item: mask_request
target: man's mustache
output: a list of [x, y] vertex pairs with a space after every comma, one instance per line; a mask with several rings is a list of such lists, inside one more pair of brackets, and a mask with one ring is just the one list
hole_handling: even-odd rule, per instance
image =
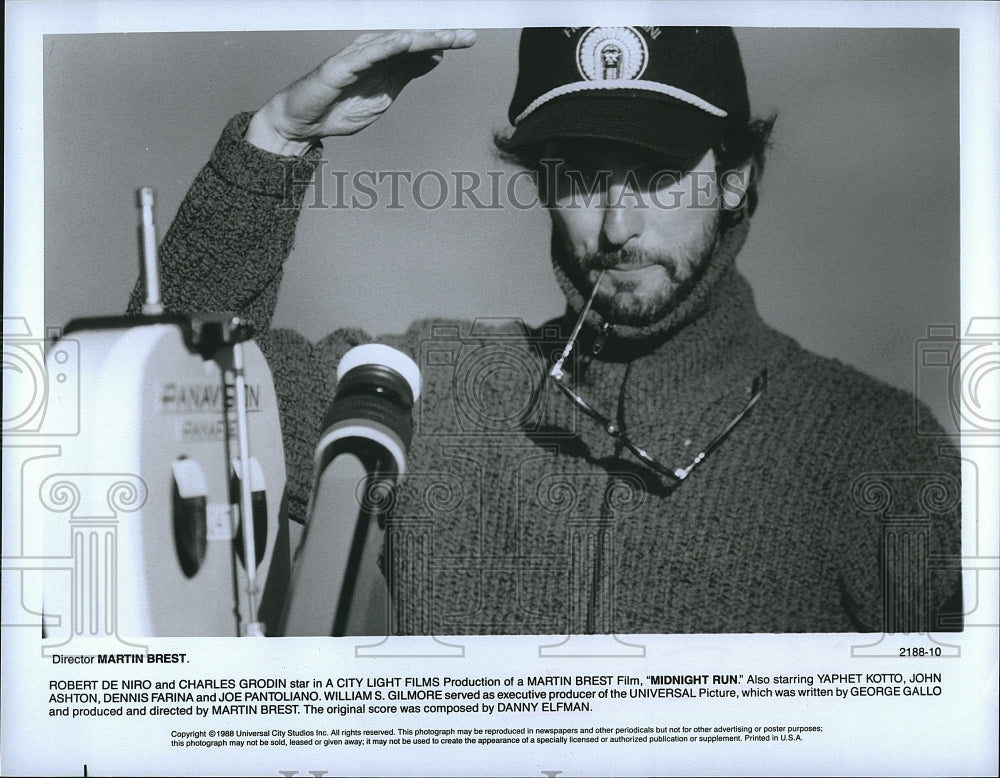
[[628, 247], [623, 247], [612, 251], [601, 251], [589, 252], [580, 259], [580, 266], [585, 270], [599, 270], [612, 269], [629, 270], [654, 265], [658, 265], [664, 267], [670, 277], [676, 281], [676, 262], [672, 257]]

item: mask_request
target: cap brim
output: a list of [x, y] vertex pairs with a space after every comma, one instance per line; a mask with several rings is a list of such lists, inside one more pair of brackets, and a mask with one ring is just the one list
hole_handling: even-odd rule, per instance
[[510, 149], [521, 150], [561, 139], [590, 139], [622, 142], [646, 148], [669, 159], [678, 160], [698, 159], [722, 136], [726, 120], [666, 96], [656, 95], [640, 90], [617, 90], [613, 92], [581, 92], [557, 97], [537, 108], [519, 123], [510, 139]]

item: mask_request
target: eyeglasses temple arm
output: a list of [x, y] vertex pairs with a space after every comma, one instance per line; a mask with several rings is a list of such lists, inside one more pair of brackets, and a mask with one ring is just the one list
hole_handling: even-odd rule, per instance
[[758, 401], [767, 385], [767, 371], [765, 367], [754, 379], [750, 390], [751, 396], [747, 404], [739, 414], [731, 420], [727, 426], [698, 454], [688, 467], [676, 469], [673, 474], [681, 481], [713, 451], [720, 445], [731, 432], [742, 420]]
[[564, 376], [562, 368], [564, 363], [571, 353], [575, 344], [576, 340], [595, 299], [606, 270], [602, 270], [594, 284], [591, 294], [580, 314], [569, 339], [560, 356], [550, 371], [550, 375], [559, 382]]

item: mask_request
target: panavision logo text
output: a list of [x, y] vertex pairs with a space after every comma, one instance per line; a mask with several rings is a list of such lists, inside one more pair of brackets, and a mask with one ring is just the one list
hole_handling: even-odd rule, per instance
[[[221, 383], [166, 383], [160, 391], [159, 409], [162, 414], [219, 413], [223, 410], [225, 400], [225, 407], [231, 406], [232, 402], [227, 400], [225, 391]], [[246, 384], [246, 411], [255, 412], [260, 410], [260, 384]]]

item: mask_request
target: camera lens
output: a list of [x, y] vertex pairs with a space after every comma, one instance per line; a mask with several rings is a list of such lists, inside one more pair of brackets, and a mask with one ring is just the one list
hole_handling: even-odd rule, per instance
[[321, 469], [341, 452], [350, 452], [362, 458], [368, 468], [393, 469], [398, 473], [405, 471], [405, 454], [412, 438], [413, 429], [411, 411], [420, 393], [420, 372], [415, 362], [402, 352], [381, 344], [368, 344], [353, 348], [340, 360], [336, 393], [324, 420], [324, 432], [317, 446], [317, 461]]
[[383, 364], [366, 363], [352, 368], [339, 379], [334, 401], [331, 405], [324, 420], [324, 427], [329, 427], [339, 422], [348, 420], [373, 422], [383, 425], [399, 437], [404, 447], [408, 447], [412, 437], [411, 411], [414, 403], [414, 394], [408, 381], [397, 371]]

